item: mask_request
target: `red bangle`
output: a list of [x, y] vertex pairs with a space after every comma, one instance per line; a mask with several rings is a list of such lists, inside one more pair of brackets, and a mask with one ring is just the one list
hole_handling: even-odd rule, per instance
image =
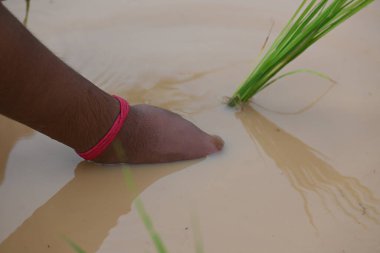
[[128, 115], [129, 111], [129, 105], [127, 101], [122, 98], [117, 96], [112, 96], [115, 98], [119, 101], [120, 106], [120, 110], [119, 114], [110, 129], [105, 135], [97, 144], [87, 151], [85, 152], [77, 153], [79, 156], [86, 160], [92, 160], [99, 156], [112, 142], [122, 127]]

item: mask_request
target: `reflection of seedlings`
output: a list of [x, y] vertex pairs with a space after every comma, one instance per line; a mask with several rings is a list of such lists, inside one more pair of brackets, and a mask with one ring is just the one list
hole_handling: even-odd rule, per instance
[[362, 184], [355, 178], [342, 175], [329, 164], [322, 159], [322, 155], [317, 151], [283, 130], [267, 119], [250, 107], [246, 106], [243, 111], [235, 113], [242, 122], [251, 139], [259, 144], [268, 156], [273, 159], [277, 165], [287, 177], [293, 187], [301, 196], [304, 202], [304, 207], [311, 224], [315, 226], [309, 204], [308, 194], [314, 193], [320, 200], [323, 206], [331, 213], [328, 207], [328, 200], [333, 202], [339, 209], [343, 213], [357, 223], [362, 225], [361, 219], [363, 219], [379, 224], [378, 218], [380, 214], [376, 207], [379, 202], [368, 188]]
[[246, 80], [229, 101], [228, 106], [234, 106], [246, 102], [258, 92], [281, 78], [294, 74], [302, 72], [308, 72], [325, 78], [329, 78], [323, 74], [313, 71], [303, 69], [289, 72], [276, 77], [281, 70], [317, 41], [340, 24], [374, 1], [375, 0], [311, 0], [313, 1], [303, 0], [300, 6], [284, 28], [253, 71]]
[[26, 4], [26, 9], [25, 16], [23, 22], [24, 25], [27, 26], [28, 19], [29, 15], [30, 7], [30, 1], [32, 0], [25, 0]]

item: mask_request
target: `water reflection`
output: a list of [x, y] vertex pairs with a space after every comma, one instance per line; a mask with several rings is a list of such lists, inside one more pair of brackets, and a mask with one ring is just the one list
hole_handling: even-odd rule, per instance
[[0, 115], [0, 185], [4, 178], [5, 174], [5, 170], [9, 155], [17, 141], [23, 137], [25, 137], [33, 133], [33, 130], [17, 122]]
[[300, 195], [304, 202], [304, 207], [311, 224], [315, 227], [315, 225], [310, 208], [309, 199], [311, 193], [316, 195], [327, 210], [331, 213], [328, 203], [334, 203], [340, 211], [357, 223], [362, 225], [365, 220], [379, 224], [378, 218], [380, 214], [376, 207], [380, 202], [367, 187], [360, 183], [358, 179], [342, 175], [329, 164], [322, 159], [320, 154], [314, 149], [290, 134], [286, 132], [257, 112], [251, 106], [247, 106], [241, 111], [236, 113], [236, 117], [239, 118], [253, 141], [259, 144], [268, 156], [273, 159], [276, 164], [287, 177], [293, 187]]
[[272, 112], [285, 115], [294, 115], [303, 113], [309, 110], [315, 106], [319, 101], [333, 89], [337, 83], [334, 81], [323, 93], [319, 95], [305, 106], [298, 110], [292, 112], [288, 112], [273, 110], [252, 101], [253, 104], [258, 107], [266, 111]]
[[163, 177], [195, 164], [199, 161], [183, 162], [169, 164], [130, 166], [136, 187], [135, 193], [129, 191], [124, 178], [121, 166], [107, 167], [87, 162], [80, 162], [75, 171], [75, 178], [71, 181], [42, 206], [6, 239], [0, 245], [0, 252], [40, 252], [70, 252], [69, 248], [63, 239], [63, 235], [72, 239], [89, 252], [96, 252], [107, 235], [109, 230], [116, 225], [118, 218], [130, 211], [133, 199], [152, 183]]

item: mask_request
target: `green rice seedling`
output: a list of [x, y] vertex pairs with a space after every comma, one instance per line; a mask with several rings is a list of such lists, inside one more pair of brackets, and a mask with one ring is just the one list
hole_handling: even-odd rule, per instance
[[[143, 221], [145, 228], [149, 234], [149, 235], [155, 246], [157, 253], [168, 253], [168, 252], [159, 234], [155, 229], [151, 218], [148, 213], [147, 213], [143, 204], [139, 197], [137, 197], [135, 201], [135, 206], [141, 220]], [[129, 169], [124, 167], [123, 171], [126, 183], [129, 188], [132, 192], [135, 192], [136, 190], [134, 183], [133, 178]]]
[[332, 79], [321, 73], [310, 70], [296, 70], [276, 77], [277, 73], [296, 58], [317, 41], [340, 24], [374, 1], [375, 0], [303, 0], [301, 4], [280, 33], [271, 46], [266, 52], [258, 64], [249, 76], [228, 101], [228, 105], [232, 107], [247, 102], [250, 98], [263, 89], [279, 79], [290, 75], [302, 72], [308, 72], [330, 80]]
[[[150, 216], [145, 209], [143, 203], [138, 196], [135, 201], [135, 206], [138, 213], [150, 237], [154, 244], [157, 253], [168, 253], [169, 251], [167, 250], [165, 245], [159, 234], [156, 230], [153, 224], [152, 220]], [[194, 218], [193, 222], [194, 230], [195, 245], [196, 253], [204, 253], [202, 239], [200, 235], [200, 231], [198, 222]], [[123, 172], [126, 183], [128, 187], [131, 192], [135, 192], [136, 189], [131, 172], [127, 167], [123, 168]], [[72, 249], [75, 253], [86, 253], [86, 251], [73, 241], [71, 239], [64, 236], [63, 238]]]
[[73, 250], [74, 252], [79, 253], [86, 253], [86, 251], [84, 250], [78, 245], [70, 239], [66, 237], [64, 237], [64, 239], [69, 245]]
[[[138, 196], [135, 201], [136, 209], [149, 235], [155, 246], [157, 253], [168, 253], [164, 244], [159, 234], [155, 229], [152, 220], [149, 215], [146, 211], [144, 206], [142, 202]], [[136, 190], [132, 175], [129, 169], [126, 167], [122, 169], [126, 183], [128, 187], [131, 192], [135, 192]], [[73, 241], [71, 239], [64, 237], [65, 240], [73, 250], [74, 252], [79, 253], [86, 253], [86, 251]]]
[[198, 253], [204, 253], [203, 241], [202, 239], [199, 221], [200, 220], [196, 217], [198, 216], [193, 216], [192, 221], [193, 232], [194, 242], [195, 252]]
[[27, 26], [28, 19], [29, 15], [30, 7], [30, 1], [32, 0], [25, 0], [26, 4], [26, 8], [25, 15], [23, 22], [24, 25]]
[[[150, 216], [145, 209], [143, 203], [138, 196], [135, 201], [135, 206], [141, 220], [143, 221], [145, 228], [149, 234], [149, 235], [155, 246], [157, 253], [168, 253], [169, 251], [167, 250], [165, 245], [159, 234], [156, 230], [153, 224], [152, 220]], [[204, 253], [202, 239], [200, 235], [200, 232], [198, 220], [194, 218], [193, 221], [194, 233], [194, 237], [195, 247], [196, 253]], [[132, 192], [136, 191], [136, 189], [132, 175], [130, 170], [126, 166], [123, 170], [124, 175], [127, 185]]]

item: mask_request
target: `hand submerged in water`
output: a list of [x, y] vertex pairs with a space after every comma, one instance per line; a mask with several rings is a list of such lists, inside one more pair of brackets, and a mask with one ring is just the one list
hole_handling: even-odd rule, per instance
[[116, 99], [102, 90], [68, 66], [43, 45], [2, 5], [0, 0], [0, 89], [1, 93], [0, 106], [0, 113], [24, 124], [66, 145], [83, 154], [101, 146], [107, 149], [99, 156], [90, 157], [96, 162], [105, 163], [155, 163], [194, 159], [206, 156], [220, 150], [223, 146], [223, 142], [220, 138], [208, 135], [191, 123], [174, 113], [148, 105], [140, 105], [132, 106], [126, 120], [110, 146], [97, 145], [110, 129], [120, 111], [120, 107]]
[[222, 149], [224, 144], [223, 140], [217, 136], [212, 136], [207, 134], [190, 122], [186, 120], [179, 115], [169, 111], [156, 107], [148, 105], [136, 105], [131, 107], [128, 117], [125, 122], [123, 127], [113, 142], [104, 152], [104, 153], [94, 160], [95, 162], [106, 163], [118, 163], [122, 162], [133, 163], [159, 163], [200, 158], [216, 152]]

